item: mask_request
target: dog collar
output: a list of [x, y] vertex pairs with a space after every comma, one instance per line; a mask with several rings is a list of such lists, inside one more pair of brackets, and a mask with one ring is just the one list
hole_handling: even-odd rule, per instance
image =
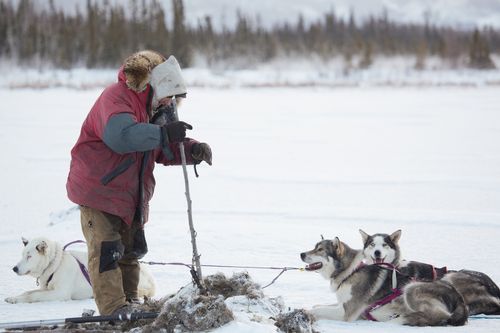
[[[54, 273], [52, 273], [49, 277], [46, 282], [46, 286], [44, 287], [48, 287], [49, 282], [52, 280]], [[37, 277], [36, 284], [38, 286], [39, 286], [39, 282], [40, 276], [38, 279]]]

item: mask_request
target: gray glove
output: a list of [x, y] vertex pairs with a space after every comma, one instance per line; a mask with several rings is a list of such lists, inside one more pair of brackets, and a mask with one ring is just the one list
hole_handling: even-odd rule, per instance
[[193, 159], [199, 163], [202, 161], [204, 161], [210, 165], [212, 165], [212, 152], [210, 146], [206, 143], [194, 143], [191, 149], [191, 155]]
[[162, 139], [164, 145], [169, 143], [176, 142], [180, 142], [184, 140], [186, 136], [186, 129], [192, 130], [191, 125], [182, 121], [174, 121], [165, 125], [161, 127]]

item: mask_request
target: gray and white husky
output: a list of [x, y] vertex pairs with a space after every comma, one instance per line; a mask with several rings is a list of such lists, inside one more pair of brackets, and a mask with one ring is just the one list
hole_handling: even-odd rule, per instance
[[301, 253], [301, 259], [308, 264], [307, 269], [317, 271], [330, 282], [331, 289], [335, 292], [339, 303], [333, 306], [323, 306], [315, 307], [310, 311], [316, 319], [328, 319], [350, 321], [365, 319], [415, 326], [436, 326], [451, 325], [458, 326], [466, 324], [468, 315], [467, 308], [462, 297], [450, 283], [440, 280], [432, 282], [416, 282], [394, 271], [378, 265], [367, 265], [363, 263], [364, 255], [363, 251], [351, 248], [336, 238], [332, 240], [323, 240], [317, 243], [313, 250]]
[[368, 234], [362, 230], [360, 230], [364, 246], [363, 252], [365, 262], [371, 264], [383, 264], [392, 265], [402, 274], [420, 281], [433, 281], [437, 279], [442, 279], [452, 284], [463, 297], [469, 311], [469, 315], [481, 314], [492, 315], [496, 315], [500, 314], [500, 289], [492, 280], [489, 276], [484, 273], [470, 270], [448, 271], [446, 267], [437, 268], [432, 265], [414, 261], [401, 260], [401, 251], [399, 245], [399, 240], [401, 236], [401, 229], [391, 234], [378, 233], [373, 235]]

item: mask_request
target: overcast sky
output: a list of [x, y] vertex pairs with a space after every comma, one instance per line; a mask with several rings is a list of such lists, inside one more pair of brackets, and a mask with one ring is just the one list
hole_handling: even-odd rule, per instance
[[347, 17], [352, 10], [358, 19], [362, 19], [372, 14], [379, 15], [386, 10], [390, 19], [401, 21], [423, 22], [426, 12], [434, 23], [465, 27], [491, 25], [500, 28], [500, 0], [185, 0], [186, 11], [189, 17], [189, 21], [193, 21], [208, 14], [217, 22], [224, 21], [229, 27], [234, 23], [236, 10], [240, 8], [243, 13], [254, 17], [258, 14], [265, 25], [288, 20], [296, 20], [299, 14], [303, 15], [306, 20], [315, 20], [322, 17], [324, 13], [332, 10], [339, 15]]
[[[490, 25], [500, 29], [500, 0], [184, 0], [187, 23], [194, 24], [207, 15], [211, 16], [216, 26], [224, 24], [229, 27], [233, 26], [236, 20], [236, 11], [239, 10], [248, 17], [255, 19], [258, 15], [264, 27], [287, 21], [295, 23], [300, 13], [308, 23], [323, 17], [324, 13], [332, 10], [338, 15], [348, 17], [352, 10], [355, 14], [357, 19], [361, 20], [372, 14], [379, 15], [386, 10], [390, 19], [401, 21], [423, 22], [425, 12], [429, 16], [432, 22], [441, 25], [450, 25], [454, 27], [470, 27]], [[81, 11], [85, 9], [87, 0], [55, 0], [57, 6], [62, 6], [68, 11], [73, 11], [77, 3]], [[160, 0], [167, 12], [171, 10], [171, 0]], [[130, 4], [130, 0], [108, 0], [112, 3]], [[35, 1], [37, 5], [47, 6], [48, 1]], [[20, 0], [10, 0], [16, 3]]]

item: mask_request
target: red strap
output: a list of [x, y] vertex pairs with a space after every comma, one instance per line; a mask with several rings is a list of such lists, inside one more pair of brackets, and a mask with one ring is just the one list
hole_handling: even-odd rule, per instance
[[396, 288], [391, 290], [391, 293], [383, 298], [367, 307], [367, 308], [364, 312], [364, 316], [365, 316], [367, 320], [376, 321], [378, 321], [371, 315], [371, 311], [372, 311], [382, 306], [391, 302], [402, 294], [402, 292], [400, 289]]

